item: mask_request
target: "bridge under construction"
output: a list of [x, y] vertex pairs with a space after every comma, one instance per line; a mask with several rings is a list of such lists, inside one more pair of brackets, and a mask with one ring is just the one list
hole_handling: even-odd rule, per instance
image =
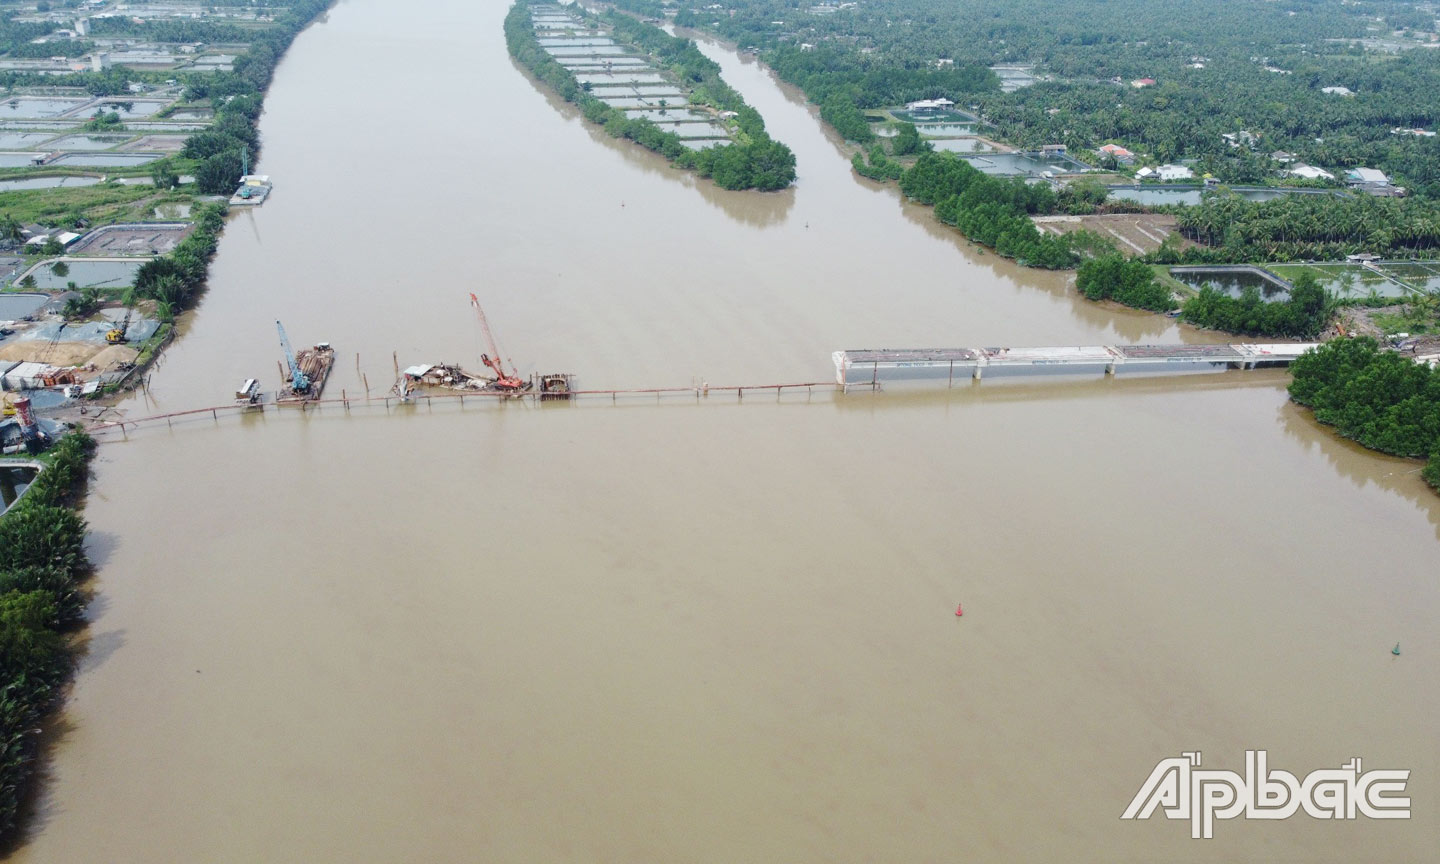
[[837, 385], [846, 390], [855, 387], [877, 388], [887, 382], [943, 380], [953, 384], [955, 377], [981, 379], [987, 371], [1002, 372], [1119, 374], [1126, 371], [1156, 373], [1285, 366], [1320, 343], [1288, 343], [1266, 344], [1245, 343], [1237, 344], [1082, 346], [1070, 347], [907, 349], [850, 350], [833, 352]]
[[368, 386], [362, 394], [304, 401], [248, 397], [226, 404], [141, 417], [93, 418], [87, 426], [90, 432], [125, 431], [162, 422], [169, 426], [183, 419], [205, 417], [218, 420], [221, 414], [263, 414], [272, 409], [337, 406], [348, 412], [353, 408], [453, 402], [463, 407], [468, 399], [484, 403], [565, 401], [608, 397], [611, 401], [688, 396], [698, 400], [714, 395], [730, 394], [743, 401], [747, 395], [773, 394], [777, 399], [787, 394], [826, 391], [844, 393], [853, 388], [880, 390], [885, 383], [918, 382], [922, 384], [982, 379], [986, 372], [1008, 371], [1021, 374], [1117, 374], [1127, 371], [1163, 373], [1285, 366], [1319, 343], [1089, 346], [1072, 347], [904, 349], [834, 351], [836, 380], [718, 386], [700, 382], [685, 386], [596, 389], [568, 389], [560, 395], [542, 389], [445, 391], [403, 389], [400, 394], [372, 395]]

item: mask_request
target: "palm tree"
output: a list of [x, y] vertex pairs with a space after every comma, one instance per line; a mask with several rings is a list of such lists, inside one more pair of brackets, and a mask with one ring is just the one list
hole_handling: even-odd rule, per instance
[[7, 213], [2, 217], [0, 217], [0, 237], [17, 243], [22, 241], [24, 237], [23, 229], [21, 225], [14, 217]]

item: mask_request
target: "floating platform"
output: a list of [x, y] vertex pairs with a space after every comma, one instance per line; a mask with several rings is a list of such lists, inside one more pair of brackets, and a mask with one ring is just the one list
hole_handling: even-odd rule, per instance
[[568, 373], [550, 373], [532, 377], [532, 388], [537, 381], [541, 401], [562, 400], [567, 400], [571, 397], [573, 390], [573, 376]]
[[851, 386], [877, 386], [886, 381], [953, 380], [957, 377], [982, 378], [986, 370], [1028, 370], [1052, 374], [1057, 372], [1115, 374], [1124, 371], [1155, 372], [1210, 370], [1286, 366], [1319, 343], [1081, 346], [1069, 347], [906, 349], [839, 350], [832, 355], [836, 370], [836, 383], [847, 389]]
[[402, 378], [411, 388], [423, 386], [465, 391], [486, 389], [491, 383], [493, 379], [466, 371], [457, 364], [438, 363], [417, 365], [406, 368], [400, 373]]
[[277, 402], [286, 403], [313, 402], [321, 399], [326, 381], [335, 362], [335, 352], [331, 344], [322, 342], [313, 347], [296, 351], [296, 362], [300, 369], [310, 381], [310, 386], [305, 392], [298, 392], [292, 389], [289, 378], [282, 373], [283, 382], [277, 398]]
[[268, 175], [247, 175], [242, 176], [240, 184], [237, 190], [231, 197], [228, 202], [230, 206], [258, 206], [264, 203], [273, 189], [273, 185]]

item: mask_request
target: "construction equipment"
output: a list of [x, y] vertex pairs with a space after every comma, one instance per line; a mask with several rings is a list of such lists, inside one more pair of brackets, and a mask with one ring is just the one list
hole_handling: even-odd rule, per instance
[[242, 147], [242, 176], [240, 182], [240, 187], [237, 193], [240, 198], [245, 199], [250, 199], [253, 195], [253, 190], [246, 181], [249, 175], [248, 147]]
[[106, 335], [106, 342], [110, 344], [123, 344], [128, 342], [127, 334], [129, 325], [133, 311], [133, 307], [127, 307], [126, 313], [119, 326], [108, 331]]
[[566, 373], [552, 373], [537, 376], [540, 383], [540, 398], [542, 401], [570, 399], [572, 387], [571, 376]]
[[263, 402], [263, 394], [260, 390], [258, 380], [253, 378], [247, 378], [236, 391], [235, 396], [236, 405], [256, 405]]
[[277, 328], [281, 345], [284, 351], [289, 370], [290, 386], [294, 393], [301, 394], [308, 392], [312, 383], [297, 361], [295, 354], [281, 322], [276, 320]]
[[512, 363], [512, 370], [507, 373], [503, 366], [500, 352], [490, 329], [485, 315], [475, 294], [470, 292], [471, 302], [475, 309], [481, 328], [493, 357], [482, 353], [481, 358], [482, 363], [493, 371], [498, 378], [490, 385], [494, 389], [513, 392], [517, 392], [529, 389], [533, 385], [517, 376]]

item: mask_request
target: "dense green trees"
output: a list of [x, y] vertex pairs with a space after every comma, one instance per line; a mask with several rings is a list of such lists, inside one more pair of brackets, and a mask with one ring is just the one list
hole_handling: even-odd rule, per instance
[[243, 160], [241, 150], [233, 149], [217, 153], [204, 159], [196, 169], [196, 182], [200, 192], [213, 195], [229, 195], [235, 192], [243, 173]]
[[610, 136], [626, 138], [666, 157], [679, 167], [690, 169], [728, 189], [778, 190], [789, 186], [795, 179], [795, 158], [787, 146], [769, 137], [759, 113], [744, 103], [743, 98], [719, 78], [719, 66], [704, 56], [691, 41], [668, 36], [664, 31], [623, 14], [608, 12], [603, 20], [614, 28], [615, 39], [642, 46], [692, 89], [691, 101], [736, 113], [734, 142], [724, 146], [690, 150], [679, 136], [662, 129], [646, 118], [629, 118], [623, 110], [608, 105], [581, 88], [573, 74], [559, 64], [536, 42], [527, 1], [514, 4], [505, 19], [505, 36], [511, 54], [565, 99], [578, 105], [587, 120], [602, 125]]
[[665, 6], [658, 0], [612, 0], [612, 4], [617, 8], [645, 17], [659, 19], [665, 14]]
[[167, 43], [250, 43], [255, 32], [253, 28], [202, 20], [140, 20], [124, 15], [90, 17], [91, 34], [97, 37], [130, 36], [139, 37], [147, 41]]
[[216, 130], [206, 130], [194, 134], [186, 140], [181, 153], [187, 158], [201, 160], [228, 151], [237, 151], [245, 143], [231, 135]]
[[1062, 269], [1075, 266], [1078, 260], [1067, 237], [1041, 233], [1028, 216], [1053, 212], [1057, 204], [1056, 193], [1046, 184], [1026, 184], [1020, 177], [1001, 178], [984, 174], [964, 160], [949, 152], [924, 153], [899, 179], [901, 192], [922, 203], [935, 205], [936, 219], [958, 228], [968, 237], [1026, 265], [1048, 269]]
[[1187, 260], [1217, 262], [1319, 260], [1334, 260], [1362, 252], [1388, 257], [1429, 257], [1440, 249], [1440, 206], [1428, 200], [1379, 198], [1363, 194], [1345, 197], [1322, 195], [1291, 195], [1263, 202], [1252, 202], [1234, 194], [1205, 194], [1199, 205], [1182, 209], [1177, 215], [1177, 227], [1184, 236], [1213, 248], [1191, 251]]
[[911, 155], [930, 151], [934, 147], [921, 138], [918, 128], [914, 123], [904, 122], [899, 124], [896, 136], [891, 140], [892, 152], [897, 156]]
[[820, 105], [820, 115], [822, 120], [832, 126], [846, 139], [864, 144], [871, 142], [876, 138], [863, 113], [855, 104], [852, 97], [843, 93], [832, 93]]
[[1312, 408], [1317, 420], [1336, 427], [1341, 434], [1373, 449], [1399, 456], [1429, 458], [1423, 475], [1430, 484], [1440, 490], [1440, 370], [1429, 369], [1400, 354], [1383, 350], [1372, 338], [1333, 339], [1297, 360], [1291, 367], [1293, 378], [1288, 391], [1295, 402]]
[[768, 138], [744, 144], [736, 143], [721, 147], [711, 147], [696, 151], [687, 150], [676, 157], [675, 162], [682, 167], [692, 167], [703, 176], [709, 176], [723, 188], [735, 190], [756, 189], [763, 191], [775, 191], [789, 186], [795, 178], [795, 158], [787, 146]]
[[83, 487], [94, 442], [81, 432], [59, 440], [48, 457], [51, 465], [38, 476], [21, 500], [0, 519], [0, 838], [6, 838], [14, 828], [16, 814], [33, 772], [38, 723], [56, 700], [71, 665], [65, 631], [80, 621], [84, 603], [79, 584], [90, 568], [83, 549], [86, 525], [69, 506]]
[[[1434, 129], [1440, 122], [1440, 54], [1419, 48], [1433, 20], [1397, 41], [1415, 48], [1394, 53], [1367, 50], [1350, 40], [1391, 37], [1391, 29], [1416, 26], [1419, 10], [1402, 0], [1305, 1], [1286, 4], [1194, 0], [1180, 11], [1142, 0], [1012, 0], [1000, 5], [979, 0], [874, 0], [837, 9], [781, 0], [727, 0], [724, 11], [707, 10], [702, 0], [681, 0], [677, 22], [707, 27], [743, 47], [754, 46], [783, 79], [800, 86], [831, 123], [844, 101], [861, 110], [941, 95], [977, 109], [1010, 142], [1029, 149], [1054, 142], [1085, 150], [1113, 140], [1162, 162], [1191, 157], [1226, 183], [1253, 182], [1271, 175], [1270, 152], [1279, 149], [1324, 166], [1371, 165], [1427, 196], [1440, 196], [1440, 148], [1434, 139], [1390, 135], [1392, 127]], [[993, 64], [1033, 64], [1041, 82], [1006, 93], [987, 67]], [[1253, 151], [1232, 148], [1220, 135], [1244, 129], [1260, 136]], [[834, 124], [845, 136], [867, 143], [861, 126]], [[1348, 86], [1355, 97], [1325, 94], [1323, 86]], [[1130, 80], [1154, 78], [1151, 87], [1131, 88]]]
[[927, 64], [898, 59], [884, 53], [866, 54], [856, 49], [852, 40], [807, 47], [767, 35], [775, 25], [761, 24], [761, 32], [737, 31], [735, 23], [739, 15], [716, 28], [720, 33], [739, 42], [768, 48], [762, 56], [781, 78], [800, 87], [810, 101], [820, 106], [822, 118], [847, 138], [867, 144], [873, 134], [865, 123], [862, 110], [896, 105], [915, 100], [943, 96], [958, 101], [974, 94], [999, 91], [999, 81], [989, 69], [975, 63], [936, 67], [933, 56]]
[[1137, 259], [1128, 259], [1117, 253], [1099, 256], [1085, 261], [1078, 268], [1076, 287], [1090, 300], [1111, 299], [1132, 307], [1163, 312], [1171, 311], [1177, 305], [1171, 291], [1158, 283], [1150, 266]]
[[904, 173], [904, 166], [888, 157], [880, 144], [875, 144], [868, 150], [868, 165], [866, 156], [859, 153], [854, 154], [852, 158], [852, 165], [857, 174], [878, 181], [898, 180]]
[[153, 164], [150, 172], [153, 185], [159, 190], [169, 190], [178, 188], [180, 184], [180, 176], [169, 159], [163, 159]]
[[203, 204], [195, 214], [196, 230], [167, 255], [146, 261], [136, 272], [135, 289], [137, 296], [159, 301], [174, 309], [185, 308], [203, 284], [207, 273], [209, 260], [213, 257], [224, 222], [226, 206], [220, 203]]
[[[53, 30], [53, 26], [47, 23], [31, 22], [21, 22], [14, 20], [19, 10], [11, 9], [0, 15], [0, 50], [7, 54], [11, 54], [36, 39], [45, 36]], [[48, 53], [40, 56], [50, 56]]]
[[1333, 312], [1333, 304], [1329, 296], [1307, 272], [1295, 280], [1288, 300], [1270, 303], [1264, 302], [1257, 288], [1246, 288], [1238, 299], [1208, 286], [1203, 287], [1199, 293], [1184, 303], [1181, 314], [1182, 319], [1197, 326], [1246, 335], [1307, 339], [1316, 338], [1328, 323]]

